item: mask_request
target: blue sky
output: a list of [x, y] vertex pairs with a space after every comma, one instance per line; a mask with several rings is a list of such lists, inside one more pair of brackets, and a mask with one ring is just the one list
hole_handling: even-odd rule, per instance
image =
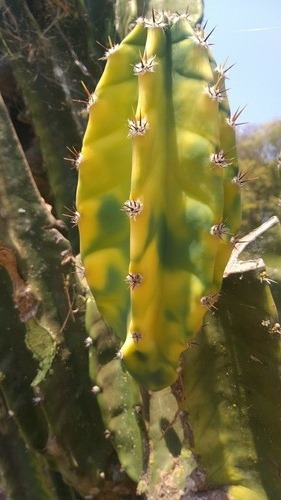
[[230, 71], [229, 89], [228, 93], [232, 112], [239, 106], [247, 105], [242, 117], [243, 121], [247, 121], [252, 124], [258, 124], [277, 119], [281, 119], [281, 0], [205, 0], [205, 20], [208, 20], [208, 29], [216, 28], [210, 41], [215, 44], [211, 47], [218, 63], [223, 63], [228, 57], [228, 64], [237, 63]]

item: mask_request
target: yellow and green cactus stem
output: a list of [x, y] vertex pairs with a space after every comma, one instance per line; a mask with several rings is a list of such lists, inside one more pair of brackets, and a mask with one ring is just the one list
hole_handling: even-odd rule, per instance
[[150, 389], [157, 390], [169, 385], [177, 378], [180, 355], [201, 325], [205, 312], [209, 309], [215, 309], [225, 266], [232, 249], [231, 239], [237, 234], [240, 222], [240, 185], [233, 180], [238, 174], [234, 126], [231, 120], [224, 83], [225, 71], [216, 68], [208, 47], [209, 34], [204, 34], [204, 27], [193, 27], [187, 15], [153, 13], [151, 20], [141, 18], [132, 31], [121, 44], [108, 50], [105, 71], [91, 99], [88, 124], [79, 161], [79, 179], [77, 197], [82, 256], [88, 281], [103, 316], [124, 342], [121, 348], [120, 355], [126, 367], [141, 384]]

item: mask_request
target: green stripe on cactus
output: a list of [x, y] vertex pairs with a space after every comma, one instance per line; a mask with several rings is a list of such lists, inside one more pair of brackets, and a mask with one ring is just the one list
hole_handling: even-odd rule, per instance
[[[127, 335], [120, 352], [126, 367], [140, 383], [150, 389], [157, 390], [169, 385], [176, 379], [180, 354], [186, 349], [187, 343], [200, 327], [206, 310], [213, 308], [221, 285], [223, 271], [232, 249], [230, 238], [237, 232], [240, 218], [239, 187], [232, 182], [232, 174], [225, 173], [230, 166], [237, 173], [236, 161], [224, 157], [225, 147], [235, 145], [235, 132], [227, 122], [228, 105], [225, 99], [224, 75], [216, 72], [207, 44], [208, 37], [202, 28], [192, 26], [187, 16], [160, 14], [153, 11], [152, 20], [142, 19], [118, 48], [109, 49], [105, 72], [95, 92], [96, 98], [92, 107], [82, 149], [77, 200], [82, 253], [88, 281], [103, 316], [122, 339], [127, 328]], [[129, 222], [125, 217], [122, 210], [129, 214]], [[126, 275], [130, 287], [129, 291], [125, 282]], [[112, 116], [113, 105], [117, 112]]]

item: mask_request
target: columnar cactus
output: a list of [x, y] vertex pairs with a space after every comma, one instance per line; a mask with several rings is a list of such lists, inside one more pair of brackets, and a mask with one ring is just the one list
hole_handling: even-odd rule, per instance
[[[260, 260], [240, 263], [237, 258], [248, 243], [264, 232], [264, 226], [239, 239], [240, 189], [246, 181], [247, 170], [238, 171], [234, 130], [242, 110], [230, 115], [225, 90], [226, 65], [217, 66], [209, 53], [208, 45], [211, 33], [198, 26], [203, 12], [202, 0], [189, 0], [189, 15], [152, 14], [152, 20], [140, 19], [132, 33], [117, 47], [111, 43], [105, 55], [106, 69], [101, 81], [88, 103], [90, 119], [81, 155], [76, 150], [84, 112], [78, 118], [68, 96], [81, 98], [80, 73], [85, 76], [85, 87], [98, 80], [100, 64], [90, 48], [95, 38], [105, 45], [110, 34], [114, 38], [131, 23], [130, 16], [113, 31], [114, 7], [128, 8], [128, 1], [66, 2], [3, 0], [0, 9], [0, 35], [2, 48], [13, 67], [18, 87], [22, 89], [24, 100], [10, 83], [3, 87], [0, 68], [0, 132], [0, 463], [5, 477], [4, 486], [6, 496], [14, 498], [125, 498], [141, 494], [148, 500], [156, 498], [232, 498], [236, 500], [280, 498], [280, 394], [281, 328], [270, 289], [278, 296], [278, 287]], [[81, 274], [80, 260], [73, 257], [71, 247], [75, 249], [74, 233], [65, 234], [65, 226], [50, 212], [53, 198], [72, 223], [77, 220], [81, 229], [82, 257], [102, 318]], [[43, 170], [29, 150], [36, 135], [48, 174], [36, 189], [34, 181]], [[155, 7], [180, 10], [185, 1], [152, 0]], [[74, 213], [70, 178], [76, 178], [75, 165], [79, 171], [78, 203]], [[150, 1], [135, 0], [127, 14], [148, 12]], [[19, 134], [25, 157], [18, 139], [19, 119], [30, 114], [33, 122]], [[72, 154], [69, 178], [63, 161], [67, 146]], [[220, 289], [224, 265], [233, 246], [234, 250]], [[146, 391], [163, 387], [176, 379], [179, 367], [182, 373], [175, 383], [156, 392]], [[121, 356], [142, 388], [120, 361]], [[202, 329], [194, 335], [206, 310]], [[13, 124], [15, 108], [22, 111]], [[52, 122], [52, 135], [46, 128], [47, 121]]]
[[209, 51], [208, 43], [211, 33], [206, 34], [205, 27], [192, 25], [187, 15], [153, 12], [152, 19], [140, 18], [132, 32], [118, 45], [111, 45], [105, 55], [107, 62], [103, 76], [89, 102], [89, 120], [79, 161], [79, 179], [77, 197], [82, 258], [86, 269], [86, 276], [102, 314], [121, 339], [127, 334], [120, 353], [126, 367], [141, 384], [152, 390], [157, 390], [169, 385], [177, 379], [180, 356], [195, 333], [199, 329], [206, 311], [215, 308], [221, 285], [223, 272], [233, 246], [240, 222], [240, 189], [235, 144], [235, 126], [239, 110], [232, 118], [229, 112], [224, 81], [228, 68], [216, 65]]

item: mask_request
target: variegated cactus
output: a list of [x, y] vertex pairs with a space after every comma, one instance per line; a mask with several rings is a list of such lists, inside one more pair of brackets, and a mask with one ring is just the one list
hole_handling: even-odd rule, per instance
[[152, 19], [141, 18], [128, 36], [118, 45], [110, 46], [105, 55], [107, 61], [104, 73], [89, 103], [89, 120], [79, 161], [79, 177], [77, 199], [82, 258], [85, 266], [87, 279], [102, 314], [123, 342], [119, 355], [128, 369], [141, 384], [150, 389], [157, 390], [169, 385], [177, 379], [180, 356], [201, 325], [205, 312], [214, 308], [220, 290], [224, 268], [231, 252], [240, 223], [240, 178], [235, 147], [235, 127], [239, 111], [232, 117], [229, 111], [224, 81], [227, 67], [216, 65], [210, 53], [208, 44], [211, 33], [206, 34], [205, 27], [194, 26], [187, 15], [153, 12]]

